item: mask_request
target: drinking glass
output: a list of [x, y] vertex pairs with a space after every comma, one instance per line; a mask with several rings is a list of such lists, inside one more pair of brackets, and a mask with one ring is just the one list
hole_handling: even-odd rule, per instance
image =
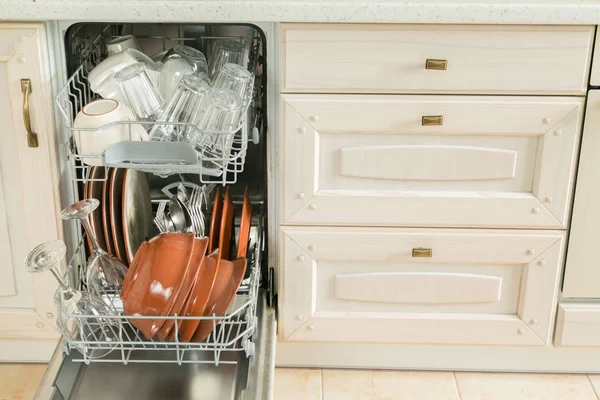
[[[206, 97], [210, 90], [208, 83], [204, 80], [194, 75], [186, 75], [181, 80], [167, 106], [159, 118], [159, 122], [153, 128], [150, 133], [150, 139], [156, 141], [178, 141], [187, 142], [193, 144], [198, 140], [198, 136], [200, 132], [198, 128], [202, 119], [204, 102]], [[185, 123], [191, 125], [176, 125], [172, 123]]]
[[88, 261], [86, 269], [86, 284], [88, 289], [91, 293], [99, 296], [106, 295], [118, 297], [123, 281], [127, 272], [126, 266], [117, 258], [107, 253], [99, 246], [95, 233], [91, 228], [88, 217], [99, 205], [99, 201], [93, 198], [80, 201], [65, 208], [61, 213], [62, 220], [71, 220], [75, 219], [80, 220], [88, 237], [92, 243], [93, 250]]
[[242, 100], [242, 112], [245, 112], [250, 104], [252, 99], [254, 79], [254, 75], [244, 68], [236, 64], [227, 63], [223, 66], [213, 81], [213, 87], [217, 89], [227, 89], [236, 93]]
[[152, 121], [156, 120], [164, 108], [165, 103], [162, 97], [147, 73], [146, 67], [145, 63], [140, 62], [129, 66], [116, 73], [115, 78], [118, 84], [122, 95], [126, 103], [138, 121]]
[[[55, 299], [60, 307], [57, 320], [57, 325], [63, 336], [70, 341], [103, 342], [116, 342], [120, 336], [120, 330], [117, 323], [111, 321], [107, 316], [115, 315], [116, 311], [110, 307], [99, 297], [84, 291], [79, 291], [69, 287], [62, 277], [57, 267], [66, 254], [66, 246], [62, 240], [46, 241], [34, 248], [27, 256], [25, 260], [25, 267], [29, 272], [38, 273], [50, 270], [59, 283], [59, 288], [55, 295]], [[103, 357], [114, 349], [116, 345], [105, 344], [96, 346], [91, 343], [88, 355], [93, 358]], [[80, 318], [74, 315], [85, 316]]]
[[203, 53], [196, 49], [185, 45], [178, 45], [168, 51], [165, 55], [162, 61], [162, 66], [159, 78], [159, 91], [167, 103], [170, 100], [181, 79], [186, 75], [191, 74], [195, 75], [209, 82], [208, 75], [208, 67], [206, 59]]
[[244, 43], [231, 40], [220, 40], [215, 42], [208, 72], [209, 78], [214, 78], [225, 64], [230, 63], [239, 65], [243, 68], [246, 64], [245, 59], [246, 47]]

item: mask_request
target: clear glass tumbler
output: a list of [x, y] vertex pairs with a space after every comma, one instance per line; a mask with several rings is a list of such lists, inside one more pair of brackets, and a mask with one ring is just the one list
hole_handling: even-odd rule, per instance
[[254, 75], [244, 68], [236, 64], [227, 63], [223, 66], [213, 81], [213, 87], [216, 89], [227, 89], [236, 93], [242, 99], [242, 112], [245, 112], [250, 104], [252, 99], [254, 80]]
[[246, 44], [232, 40], [219, 40], [215, 42], [209, 68], [209, 77], [214, 78], [225, 64], [230, 63], [236, 64], [242, 67], [246, 66]]
[[208, 67], [206, 59], [203, 53], [196, 49], [189, 46], [182, 45], [178, 45], [168, 51], [165, 55], [162, 61], [162, 67], [160, 73], [158, 86], [161, 94], [167, 103], [169, 101], [182, 78], [186, 75], [191, 74], [195, 75], [209, 82], [208, 75]]
[[160, 115], [164, 108], [165, 103], [161, 95], [149, 76], [147, 72], [145, 63], [140, 62], [129, 66], [118, 72], [114, 77], [119, 85], [122, 96], [130, 109], [138, 121], [155, 121]]
[[[150, 139], [154, 141], [177, 141], [186, 142], [193, 144], [198, 141], [200, 132], [199, 128], [203, 115], [203, 109], [205, 100], [211, 88], [206, 81], [194, 75], [186, 75], [181, 80], [167, 106], [159, 118], [159, 123], [155, 124], [150, 133]], [[185, 123], [194, 126], [184, 125], [178, 125], [172, 123]]]

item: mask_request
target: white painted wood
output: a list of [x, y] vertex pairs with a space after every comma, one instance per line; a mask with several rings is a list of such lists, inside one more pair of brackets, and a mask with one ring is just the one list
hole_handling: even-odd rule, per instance
[[[316, 95], [286, 95], [282, 96], [284, 141], [280, 157], [283, 204], [281, 217], [284, 224], [337, 225], [368, 225], [565, 228], [568, 220], [582, 113], [582, 99], [539, 97]], [[445, 122], [440, 126], [421, 126], [423, 115], [442, 115]]]
[[558, 346], [600, 346], [600, 304], [586, 303], [559, 303], [558, 312], [554, 345]]
[[[0, 283], [0, 339], [20, 342], [27, 340], [33, 344], [21, 354], [24, 361], [38, 357], [27, 353], [35, 350], [37, 340], [46, 345], [49, 340], [56, 341], [60, 335], [51, 327], [57, 317], [53, 299], [56, 283], [50, 274], [31, 274], [26, 271], [23, 264], [26, 254], [35, 246], [43, 241], [56, 239], [61, 236], [61, 226], [58, 216], [60, 209], [58, 166], [56, 157], [51, 88], [44, 24], [39, 23], [1, 23], [0, 28], [0, 118], [4, 123], [0, 137], [0, 236], [8, 236], [8, 241], [2, 241], [0, 280], [12, 280], [14, 286], [13, 290]], [[32, 91], [30, 98], [31, 124], [34, 131], [38, 133], [39, 148], [28, 148], [22, 112], [23, 95], [21, 89], [22, 78], [31, 79]], [[6, 352], [0, 351], [0, 361], [5, 360]]]
[[411, 273], [368, 273], [335, 275], [335, 297], [339, 299], [369, 302], [432, 304], [445, 304], [495, 302], [500, 301], [502, 278], [482, 275], [437, 272], [433, 273], [409, 272]]
[[[281, 228], [283, 236], [282, 269], [279, 294], [281, 322], [280, 331], [282, 340], [301, 341], [427, 343], [542, 345], [550, 343], [564, 233], [554, 231], [465, 230], [427, 229], [316, 227], [286, 227]], [[509, 290], [500, 292], [500, 302], [505, 295], [511, 297], [502, 309], [492, 306], [486, 312], [456, 305], [449, 311], [436, 304], [419, 304], [408, 310], [401, 304], [389, 304], [390, 299], [416, 298], [419, 287], [409, 288], [415, 282], [412, 277], [400, 283], [401, 273], [387, 286], [382, 281], [380, 273], [401, 272], [421, 273], [420, 266], [434, 268], [438, 272], [454, 276], [461, 286], [460, 290], [482, 293], [482, 288], [476, 287], [481, 279], [462, 280], [465, 265], [497, 265], [495, 270], [482, 269], [480, 274], [501, 281], [510, 275], [498, 274], [499, 270], [515, 269], [522, 271], [520, 284], [507, 279]], [[434, 274], [433, 282], [421, 298], [435, 299], [434, 287], [450, 293], [452, 288], [445, 288]], [[412, 258], [412, 248], [432, 248], [431, 258]], [[337, 291], [338, 281], [343, 280], [344, 270], [355, 279], [341, 289], [341, 300]], [[393, 295], [393, 286], [408, 293]], [[519, 303], [518, 309], [510, 307], [510, 301]]]
[[[595, 86], [600, 86], [600, 46], [594, 46], [592, 58], [592, 64], [590, 78], [590, 85]], [[598, 27], [596, 27], [596, 37], [598, 34]]]
[[481, 180], [510, 179], [514, 177], [516, 168], [517, 152], [513, 150], [460, 146], [417, 145], [381, 146], [344, 148], [340, 149], [340, 175], [344, 176], [379, 179], [430, 181], [458, 181]]
[[[594, 26], [530, 26], [426, 25], [282, 24], [282, 92], [326, 92], [372, 93], [381, 92], [426, 93], [460, 93], [583, 94], [587, 86], [587, 79], [594, 36]], [[447, 70], [425, 69], [426, 59], [447, 59]]]
[[563, 288], [563, 296], [568, 297], [591, 298], [600, 298], [600, 269], [598, 265], [597, 249], [600, 242], [600, 102], [600, 91], [592, 90], [589, 94], [587, 102], [585, 122], [583, 131], [581, 152], [579, 162], [571, 228], [567, 255]]

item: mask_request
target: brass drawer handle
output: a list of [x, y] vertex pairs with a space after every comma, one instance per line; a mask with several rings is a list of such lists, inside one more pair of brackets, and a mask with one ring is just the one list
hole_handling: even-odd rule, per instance
[[430, 248], [413, 248], [412, 251], [412, 257], [415, 258], [428, 258], [432, 257], [432, 249]]
[[30, 113], [29, 100], [29, 96], [32, 91], [30, 79], [21, 79], [21, 85], [23, 96], [23, 103], [22, 107], [24, 123], [27, 134], [27, 138], [28, 146], [34, 148], [39, 146], [37, 133], [33, 132], [31, 125]]
[[425, 64], [425, 68], [431, 70], [446, 70], [447, 68], [448, 62], [447, 60], [439, 59], [427, 59]]
[[443, 116], [439, 115], [437, 116], [423, 116], [422, 119], [422, 126], [438, 126], [443, 125]]

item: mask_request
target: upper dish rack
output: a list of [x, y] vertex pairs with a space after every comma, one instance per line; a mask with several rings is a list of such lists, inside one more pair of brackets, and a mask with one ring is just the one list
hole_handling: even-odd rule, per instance
[[[127, 125], [130, 132], [137, 121], [112, 123], [98, 129], [83, 129], [73, 127], [75, 117], [86, 104], [99, 98], [99, 95], [91, 91], [88, 79], [89, 72], [98, 64], [107, 57], [106, 42], [118, 36], [112, 33], [114, 27], [107, 24], [100, 34], [91, 42], [82, 41], [73, 46], [73, 51], [77, 56], [78, 66], [56, 97], [56, 103], [63, 117], [67, 140], [65, 144], [69, 161], [74, 171], [73, 180], [83, 182], [94, 180], [105, 181], [109, 174], [97, 174], [93, 180], [90, 175], [91, 167], [85, 161], [97, 165], [100, 158], [103, 166], [108, 167], [101, 156], [86, 154], [79, 154], [76, 147], [74, 137], [87, 130], [98, 132], [115, 124]], [[261, 112], [257, 106], [260, 102], [260, 79], [256, 79], [252, 102], [241, 124], [241, 129], [232, 133], [231, 151], [227, 157], [204, 153], [198, 156], [198, 161], [196, 165], [133, 163], [111, 164], [110, 167], [136, 169], [162, 176], [180, 173], [198, 174], [202, 183], [232, 184], [237, 182], [238, 175], [243, 171], [248, 143], [249, 140], [257, 141]], [[259, 70], [261, 39], [260, 35], [234, 36], [196, 36], [192, 37], [159, 35], [143, 36], [135, 36], [146, 43], [155, 43], [154, 47], [165, 50], [178, 44], [184, 44], [198, 41], [208, 48], [214, 40], [226, 39], [245, 43], [248, 55], [247, 69], [254, 74]], [[196, 130], [197, 128], [188, 124], [189, 129]], [[219, 166], [207, 169], [206, 165]], [[149, 124], [159, 124], [160, 121]], [[180, 123], [176, 125], [187, 125]]]

